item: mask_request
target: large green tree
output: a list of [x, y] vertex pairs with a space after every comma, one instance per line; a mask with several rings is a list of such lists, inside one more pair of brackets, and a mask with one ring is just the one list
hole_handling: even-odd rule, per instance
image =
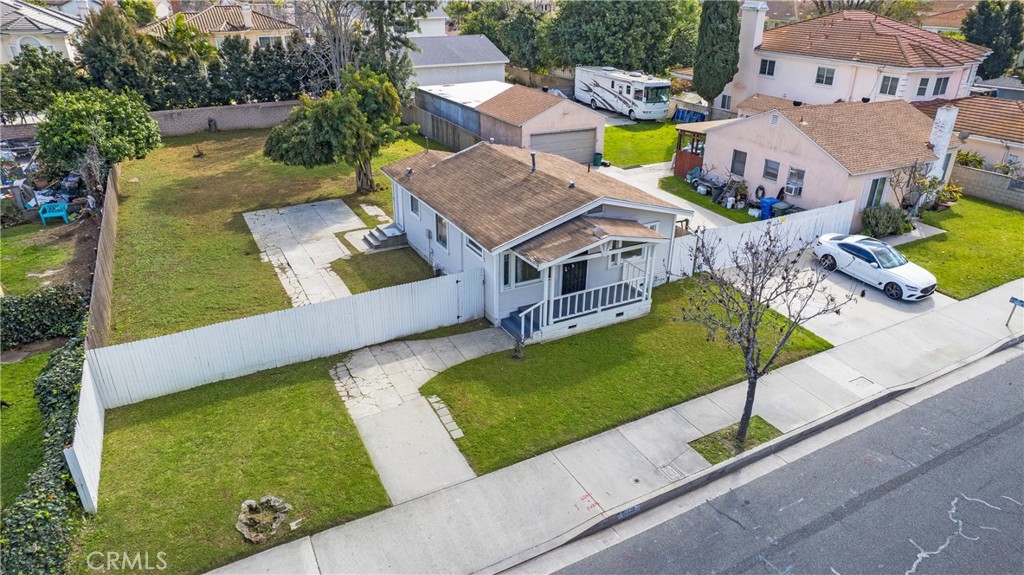
[[284, 46], [279, 43], [273, 43], [263, 46], [257, 46], [253, 51], [251, 57], [251, 74], [250, 85], [252, 99], [259, 101], [274, 101], [287, 100], [296, 97], [299, 89], [295, 81], [295, 75]]
[[489, 0], [482, 2], [476, 2], [470, 5], [471, 9], [465, 16], [460, 28], [460, 33], [465, 35], [480, 34], [488, 37], [502, 52], [508, 56], [512, 65], [532, 69], [540, 67], [542, 63], [538, 41], [538, 29], [543, 16], [530, 5], [510, 0]]
[[812, 0], [813, 13], [817, 15], [826, 15], [848, 10], [864, 10], [876, 13], [889, 18], [919, 26], [922, 21], [927, 5], [926, 0]]
[[667, 62], [668, 66], [690, 67], [694, 65], [700, 18], [701, 6], [699, 0], [679, 0], [678, 7], [677, 23], [672, 33], [668, 47]]
[[629, 1], [619, 0], [603, 2], [593, 2], [581, 0], [556, 0], [557, 11], [555, 17], [543, 26], [543, 56], [545, 61], [554, 66], [598, 65], [659, 73], [667, 67], [668, 48], [672, 33], [677, 24], [678, 3], [669, 1], [663, 2]]
[[49, 107], [55, 97], [62, 92], [73, 92], [83, 89], [83, 83], [73, 64], [62, 55], [52, 50], [26, 46], [7, 64], [0, 66], [0, 108], [9, 119], [17, 117], [23, 120], [28, 116], [40, 114]]
[[961, 28], [965, 38], [969, 42], [990, 48], [992, 52], [979, 67], [978, 73], [982, 78], [989, 79], [1003, 76], [1014, 65], [1014, 59], [1021, 49], [1024, 38], [1024, 7], [1019, 0], [1015, 0], [1007, 6], [1002, 0], [982, 0], [965, 16]]
[[362, 20], [363, 34], [362, 51], [358, 58], [359, 65], [368, 66], [376, 73], [385, 75], [397, 91], [402, 102], [408, 103], [412, 97], [412, 87], [409, 82], [413, 72], [409, 51], [415, 49], [415, 45], [407, 34], [416, 30], [418, 26], [417, 20], [425, 16], [438, 5], [438, 0], [362, 0], [359, 4], [363, 16]]
[[118, 5], [127, 18], [137, 27], [148, 24], [156, 19], [156, 7], [152, 0], [118, 0]]
[[207, 105], [210, 101], [211, 89], [208, 78], [199, 59], [195, 57], [172, 59], [165, 57], [158, 57], [154, 65], [154, 88], [150, 103], [152, 109], [178, 109], [199, 107]]
[[695, 56], [693, 86], [696, 92], [709, 103], [709, 116], [715, 100], [738, 71], [739, 51], [739, 35], [740, 27], [738, 15], [739, 7], [737, 2], [732, 0], [721, 0], [713, 2], [705, 2], [702, 7]]
[[296, 107], [286, 121], [272, 130], [265, 144], [264, 155], [276, 161], [291, 165], [313, 167], [343, 161], [356, 168], [357, 193], [369, 193], [375, 190], [371, 161], [385, 147], [397, 141], [408, 131], [401, 126], [400, 99], [395, 89], [384, 75], [375, 73], [367, 68], [357, 71], [350, 67], [342, 75], [342, 90], [328, 92], [318, 100], [301, 95], [301, 105]]
[[125, 89], [133, 90], [147, 98], [151, 97], [153, 78], [153, 56], [151, 48], [137, 33], [121, 11], [108, 4], [87, 15], [83, 26], [72, 40], [78, 55], [78, 63], [87, 72], [91, 85], [115, 93]]
[[127, 91], [115, 93], [95, 88], [83, 91], [58, 95], [46, 113], [46, 118], [38, 124], [37, 137], [40, 143], [40, 155], [47, 166], [65, 171], [79, 170], [89, 188], [95, 191], [101, 190], [110, 166], [125, 160], [143, 158], [160, 143], [159, 127], [148, 111], [148, 107], [139, 94]]
[[223, 67], [222, 74], [222, 79], [227, 91], [227, 100], [239, 104], [246, 103], [249, 99], [252, 68], [250, 43], [246, 38], [231, 36], [224, 40], [220, 47], [219, 54], [220, 61]]
[[173, 62], [185, 59], [196, 59], [203, 62], [211, 60], [216, 54], [216, 49], [208, 40], [198, 27], [186, 21], [183, 13], [179, 13], [160, 23], [163, 33], [159, 35], [146, 34], [144, 38], [157, 50]]

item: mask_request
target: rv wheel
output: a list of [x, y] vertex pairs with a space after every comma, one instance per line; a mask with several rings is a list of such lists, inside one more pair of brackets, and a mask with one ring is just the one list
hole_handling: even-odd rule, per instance
[[592, 109], [597, 109], [597, 104], [595, 99], [592, 99], [590, 103]]
[[635, 121], [636, 119], [635, 115], [634, 110], [629, 110], [628, 115], [629, 119]]

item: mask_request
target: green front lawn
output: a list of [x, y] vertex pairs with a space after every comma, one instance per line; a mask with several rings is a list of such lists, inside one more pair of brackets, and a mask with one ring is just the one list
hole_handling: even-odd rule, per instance
[[691, 203], [723, 216], [738, 223], [747, 223], [758, 221], [758, 217], [750, 216], [745, 209], [728, 209], [713, 202], [711, 196], [698, 194], [685, 180], [674, 176], [669, 176], [659, 180], [659, 187]]
[[759, 416], [752, 416], [748, 428], [747, 435], [743, 450], [737, 450], [736, 436], [739, 426], [739, 422], [688, 443], [688, 444], [710, 463], [714, 465], [738, 455], [742, 451], [746, 451], [780, 436], [783, 433]]
[[431, 266], [409, 246], [398, 249], [368, 254], [354, 253], [349, 259], [340, 259], [331, 263], [332, 269], [342, 280], [353, 294], [361, 293], [387, 287], [429, 279], [435, 276]]
[[625, 167], [671, 161], [675, 151], [678, 133], [673, 122], [639, 122], [635, 124], [619, 126], [605, 126], [604, 159], [619, 167]]
[[38, 289], [47, 278], [43, 277], [30, 277], [29, 274], [39, 274], [64, 268], [72, 259], [74, 247], [72, 241], [56, 238], [55, 229], [65, 224], [61, 223], [52, 223], [47, 227], [40, 224], [29, 223], [5, 229], [0, 236], [0, 269], [2, 273], [0, 280], [4, 294], [25, 294]]
[[9, 506], [21, 493], [28, 477], [42, 462], [42, 424], [34, 393], [34, 382], [46, 364], [50, 352], [35, 355], [14, 363], [1, 366], [0, 397], [11, 406], [3, 407], [0, 416], [0, 452], [2, 456], [0, 467], [0, 508]]
[[[288, 540], [292, 540], [388, 507], [390, 501], [328, 372], [342, 357], [335, 356], [258, 373], [107, 411], [98, 514], [85, 522], [69, 569], [71, 573], [90, 574], [86, 560], [90, 552], [114, 550], [133, 553], [148, 553], [154, 563], [158, 551], [164, 551], [168, 573], [201, 573]], [[293, 532], [285, 522], [265, 547], [248, 543], [234, 528], [242, 501], [272, 494], [295, 506], [286, 521], [304, 520]]]
[[[308, 169], [277, 164], [263, 157], [262, 148], [269, 130], [244, 130], [170, 138], [143, 160], [124, 163], [121, 181], [121, 200], [115, 261], [113, 312], [113, 338], [116, 343], [147, 338], [290, 307], [290, 302], [272, 266], [260, 259], [259, 251], [242, 214], [254, 210], [300, 204], [322, 199], [343, 198], [371, 228], [379, 223], [363, 214], [360, 203], [373, 204], [391, 213], [391, 193], [388, 185], [366, 196], [354, 195], [354, 169], [344, 164]], [[388, 147], [373, 163], [375, 172], [382, 165], [421, 150], [422, 139], [408, 139]], [[205, 153], [201, 158], [193, 157], [197, 145]]]
[[[527, 346], [525, 360], [514, 360], [508, 352], [497, 353], [460, 364], [439, 374], [422, 388], [423, 395], [440, 395], [466, 435], [456, 442], [478, 474], [490, 472], [732, 384], [745, 378], [741, 353], [723, 343], [707, 342], [707, 330], [695, 324], [677, 320], [690, 283], [684, 281], [655, 288], [652, 312], [648, 316], [549, 343]], [[780, 365], [826, 350], [831, 345], [805, 330], [798, 330], [782, 356]]]
[[957, 299], [965, 299], [1024, 276], [1024, 261], [1021, 257], [1022, 237], [1024, 230], [1024, 212], [975, 198], [965, 196], [950, 209], [939, 212], [922, 211], [923, 223], [945, 229], [946, 233], [899, 246], [899, 250], [915, 263], [930, 271], [938, 280], [938, 291]]

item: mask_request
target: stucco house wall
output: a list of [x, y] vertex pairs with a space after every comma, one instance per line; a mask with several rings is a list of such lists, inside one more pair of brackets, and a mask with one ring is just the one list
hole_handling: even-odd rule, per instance
[[406, 34], [409, 37], [438, 36], [442, 36], [446, 35], [445, 22], [445, 18], [424, 18], [418, 20], [419, 30], [410, 32]]
[[1024, 143], [1016, 142], [1004, 142], [971, 134], [960, 149], [978, 152], [989, 166], [1003, 163], [1020, 163], [1024, 158]]
[[57, 34], [25, 34], [0, 37], [0, 63], [9, 63], [20, 51], [22, 46], [29, 45], [39, 48], [49, 49], [57, 52], [70, 60], [74, 59], [77, 53], [71, 44], [69, 35]]
[[537, 115], [523, 124], [521, 146], [530, 147], [530, 137], [534, 134], [543, 134], [564, 131], [574, 131], [595, 128], [595, 151], [603, 153], [605, 118], [604, 116], [576, 103], [566, 100], [557, 105]]
[[421, 86], [463, 83], [483, 81], [504, 81], [504, 63], [499, 63], [489, 64], [456, 65], [429, 67], [416, 67], [411, 81]]

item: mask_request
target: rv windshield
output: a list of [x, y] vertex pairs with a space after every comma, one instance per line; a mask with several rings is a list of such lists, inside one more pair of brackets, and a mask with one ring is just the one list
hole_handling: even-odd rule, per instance
[[669, 103], [669, 94], [670, 86], [658, 86], [656, 87], [648, 87], [645, 91], [645, 103]]

